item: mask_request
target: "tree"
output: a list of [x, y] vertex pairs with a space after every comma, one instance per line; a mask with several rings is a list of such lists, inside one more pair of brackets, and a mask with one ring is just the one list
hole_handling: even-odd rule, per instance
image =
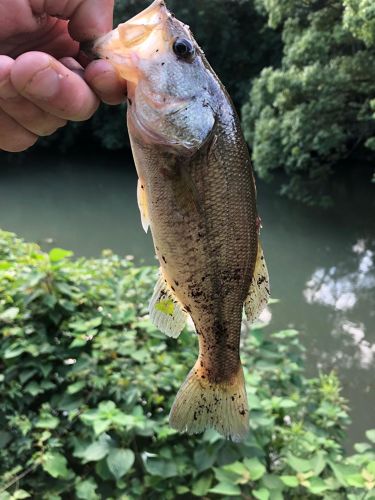
[[362, 153], [362, 158], [369, 159], [374, 155], [368, 148], [363, 156], [364, 147], [374, 147], [375, 123], [373, 114], [375, 86], [374, 6], [369, 5], [372, 0], [345, 0], [345, 9], [342, 0], [310, 0], [303, 2], [292, 0], [261, 0], [261, 5], [268, 13], [270, 27], [281, 27], [284, 47], [281, 69], [265, 68], [254, 82], [249, 99], [243, 109], [243, 121], [246, 138], [252, 146], [255, 169], [262, 178], [269, 179], [273, 171], [283, 169], [288, 177], [281, 189], [281, 193], [310, 204], [325, 205], [329, 203], [328, 180], [343, 165], [343, 161], [357, 153]]

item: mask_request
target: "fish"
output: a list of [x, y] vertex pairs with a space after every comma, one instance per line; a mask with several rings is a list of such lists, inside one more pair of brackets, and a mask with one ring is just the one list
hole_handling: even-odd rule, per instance
[[178, 391], [169, 416], [170, 426], [182, 433], [195, 434], [213, 428], [226, 438], [236, 442], [244, 440], [249, 433], [249, 411], [240, 352], [241, 324], [244, 310], [249, 321], [254, 322], [265, 307], [270, 296], [268, 272], [259, 236], [260, 220], [257, 212], [256, 189], [249, 153], [234, 106], [226, 90], [210, 65], [187, 25], [177, 19], [168, 9], [164, 1], [155, 0], [150, 6], [112, 31], [96, 40], [93, 50], [97, 57], [108, 60], [127, 83], [127, 125], [138, 178], [138, 200], [143, 228], [151, 230], [156, 254], [160, 264], [159, 275], [149, 307], [151, 322], [169, 337], [177, 338], [183, 329], [188, 317], [193, 320], [199, 344], [198, 359]]

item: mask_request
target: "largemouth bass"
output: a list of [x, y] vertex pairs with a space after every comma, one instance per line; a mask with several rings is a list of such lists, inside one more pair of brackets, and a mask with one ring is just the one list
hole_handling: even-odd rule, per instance
[[96, 42], [94, 52], [114, 65], [121, 77], [127, 80], [128, 94], [127, 120], [133, 154], [139, 178], [138, 199], [144, 230], [150, 227], [160, 267], [160, 276], [150, 303], [150, 318], [159, 329], [171, 337], [178, 337], [189, 314], [193, 320], [199, 340], [199, 355], [196, 363], [178, 392], [170, 414], [170, 425], [181, 432], [200, 433], [211, 426], [227, 438], [238, 441], [245, 437], [249, 429], [248, 406], [240, 355], [240, 338], [243, 306], [249, 320], [254, 321], [268, 302], [269, 280], [263, 253], [259, 241], [259, 221], [256, 205], [256, 191], [249, 155], [233, 105], [225, 89], [210, 66], [188, 27], [174, 17], [168, 10], [164, 1], [156, 0], [149, 7]]

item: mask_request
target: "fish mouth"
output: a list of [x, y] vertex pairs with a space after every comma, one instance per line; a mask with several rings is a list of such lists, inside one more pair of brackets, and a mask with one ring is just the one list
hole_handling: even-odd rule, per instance
[[92, 53], [99, 58], [108, 60], [117, 70], [120, 76], [128, 81], [137, 83], [141, 72], [140, 68], [141, 62], [147, 60], [153, 52], [158, 52], [162, 53], [166, 51], [170, 44], [170, 36], [168, 32], [167, 25], [168, 19], [172, 17], [163, 0], [155, 0], [149, 7], [126, 22], [121, 24], [114, 30], [96, 40], [92, 48]]

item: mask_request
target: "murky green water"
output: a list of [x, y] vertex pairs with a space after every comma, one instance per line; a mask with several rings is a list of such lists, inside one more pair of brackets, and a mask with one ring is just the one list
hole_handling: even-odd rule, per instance
[[[338, 371], [351, 406], [353, 423], [350, 429], [349, 443], [362, 440], [366, 429], [375, 426], [375, 265], [375, 186], [358, 182], [355, 177], [343, 181], [340, 191], [340, 200], [331, 211], [306, 208], [278, 197], [273, 187], [258, 182], [259, 209], [263, 224], [262, 239], [271, 277], [272, 295], [282, 300], [263, 315], [272, 321], [268, 329], [274, 330], [292, 326], [302, 332], [304, 344], [307, 348], [307, 368], [310, 374], [334, 368]], [[77, 255], [98, 256], [103, 248], [111, 248], [117, 253], [134, 255], [138, 261], [155, 264], [151, 238], [144, 233], [141, 227], [136, 199], [136, 178], [131, 159], [91, 154], [85, 156], [73, 155], [65, 158], [49, 156], [22, 159], [10, 165], [0, 157], [0, 227], [13, 231], [28, 240], [40, 242], [45, 248], [57, 246], [74, 250]]]

